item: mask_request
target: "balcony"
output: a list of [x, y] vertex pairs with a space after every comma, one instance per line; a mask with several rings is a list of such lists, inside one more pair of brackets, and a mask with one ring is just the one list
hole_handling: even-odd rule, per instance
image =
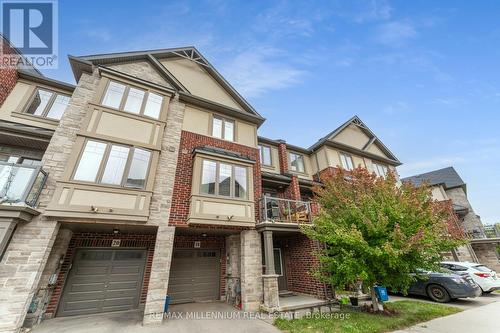
[[466, 233], [469, 237], [471, 239], [471, 243], [479, 244], [482, 243], [500, 243], [500, 227], [497, 225], [482, 225], [467, 232]]
[[42, 170], [41, 166], [32, 166], [1, 162], [0, 163], [0, 204], [25, 205], [34, 208], [37, 202], [39, 196], [47, 178], [47, 173]]
[[309, 202], [284, 199], [267, 196], [263, 196], [259, 202], [260, 214], [260, 223], [268, 222], [275, 223], [289, 223], [293, 224], [308, 223], [312, 223], [312, 218], [311, 203]]

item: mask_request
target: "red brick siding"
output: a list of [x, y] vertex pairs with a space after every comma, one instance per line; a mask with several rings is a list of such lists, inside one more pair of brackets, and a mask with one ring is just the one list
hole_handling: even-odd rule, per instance
[[184, 131], [182, 130], [179, 155], [174, 184], [169, 224], [175, 226], [181, 226], [186, 225], [189, 212], [189, 201], [191, 193], [193, 170], [193, 150], [198, 147], [207, 146], [217, 147], [238, 153], [246, 157], [250, 158], [256, 162], [253, 166], [253, 171], [255, 210], [256, 218], [258, 215], [258, 201], [261, 195], [261, 182], [259, 153], [258, 149], [206, 136]]
[[311, 274], [318, 266], [319, 262], [313, 254], [313, 252], [317, 250], [319, 245], [302, 234], [298, 234], [285, 239], [284, 240], [285, 266], [287, 277], [288, 290], [292, 291], [312, 295], [323, 299], [331, 297], [330, 289], [321, 282], [314, 278]]
[[[17, 81], [18, 77], [17, 69], [16, 68], [4, 66], [0, 65], [0, 106], [1, 106], [14, 87]], [[14, 55], [16, 54], [11, 48], [5, 41], [4, 39], [0, 37], [0, 43], [1, 41], [0, 50], [0, 56], [5, 55]]]
[[280, 142], [278, 146], [279, 165], [280, 169], [280, 173], [283, 174], [288, 172], [288, 156], [287, 152], [286, 143], [284, 142]]
[[225, 278], [226, 274], [226, 256], [225, 241], [225, 237], [221, 236], [210, 236], [204, 237], [196, 235], [179, 235], [174, 237], [174, 249], [190, 249], [194, 248], [194, 241], [200, 241], [200, 248], [203, 249], [219, 250], [220, 252], [221, 265], [220, 276], [220, 296], [222, 299], [225, 295], [225, 286], [226, 282]]
[[45, 313], [46, 317], [52, 317], [56, 312], [73, 258], [75, 253], [78, 248], [111, 248], [111, 243], [113, 239], [121, 239], [120, 248], [147, 248], [147, 253], [146, 266], [144, 272], [143, 284], [139, 303], [144, 304], [146, 300], [151, 271], [156, 235], [130, 234], [112, 234], [90, 233], [75, 233], [72, 237], [57, 279], [57, 281]]
[[292, 176], [292, 179], [290, 185], [285, 189], [284, 194], [284, 198], [294, 200], [300, 201], [301, 199], [300, 186], [299, 187], [298, 177], [296, 176]]

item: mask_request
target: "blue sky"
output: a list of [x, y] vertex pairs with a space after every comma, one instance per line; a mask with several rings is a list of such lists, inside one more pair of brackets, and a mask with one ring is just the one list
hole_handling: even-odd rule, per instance
[[452, 165], [456, 168], [468, 185], [469, 198], [484, 223], [500, 222], [500, 176], [500, 112], [500, 26], [499, 22], [500, 2], [483, 0], [480, 4], [470, 1], [240, 1], [201, 0], [180, 2], [166, 1], [74, 1], [60, 0], [59, 5], [59, 42], [60, 64], [58, 70], [45, 70], [45, 75], [65, 81], [75, 82], [65, 56], [195, 45], [267, 120], [260, 130], [262, 136], [285, 139], [290, 143], [307, 147], [356, 113], [405, 164], [398, 169], [401, 175], [406, 176]]

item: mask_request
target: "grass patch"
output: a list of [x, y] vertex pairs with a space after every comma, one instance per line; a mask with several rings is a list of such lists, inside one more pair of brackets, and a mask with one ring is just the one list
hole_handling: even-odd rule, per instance
[[345, 316], [335, 316], [335, 313], [327, 314], [320, 317], [318, 316], [293, 320], [277, 319], [274, 324], [280, 329], [286, 332], [294, 333], [303, 332], [312, 332], [316, 333], [323, 332], [356, 333], [377, 333], [386, 332], [411, 326], [415, 324], [463, 311], [455, 307], [446, 306], [438, 304], [432, 304], [421, 302], [405, 300], [387, 303], [385, 304], [388, 308], [397, 312], [397, 314], [392, 316], [387, 316], [344, 310], [341, 312]]

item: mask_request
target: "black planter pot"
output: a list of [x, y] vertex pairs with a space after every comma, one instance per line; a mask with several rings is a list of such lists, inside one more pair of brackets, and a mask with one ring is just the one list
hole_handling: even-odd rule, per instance
[[358, 297], [349, 297], [350, 301], [352, 306], [358, 306]]

